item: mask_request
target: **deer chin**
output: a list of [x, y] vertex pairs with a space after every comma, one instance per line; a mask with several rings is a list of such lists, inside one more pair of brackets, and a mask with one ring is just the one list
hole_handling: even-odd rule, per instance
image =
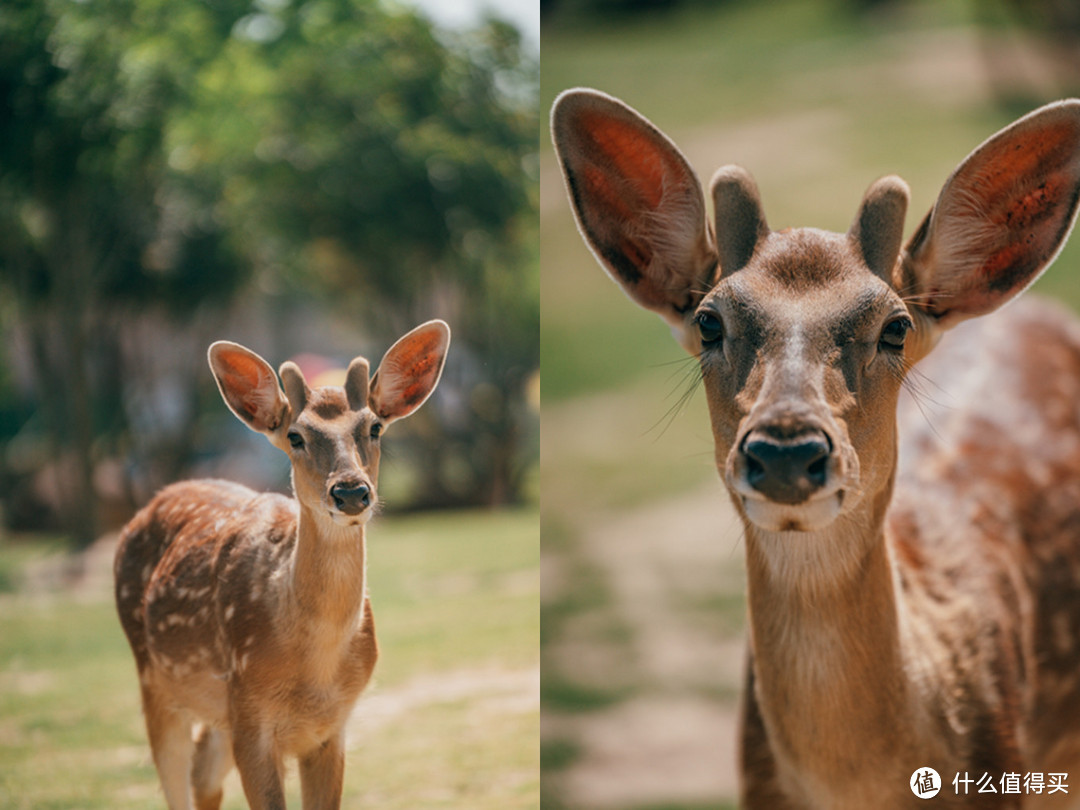
[[758, 528], [770, 532], [817, 532], [827, 528], [844, 512], [844, 490], [840, 489], [835, 491], [817, 496], [799, 504], [782, 504], [759, 497], [751, 497], [742, 493], [737, 494], [746, 518]]
[[375, 511], [375, 504], [373, 504], [357, 514], [349, 514], [335, 508], [329, 508], [328, 513], [331, 522], [341, 528], [366, 526], [373, 516]]

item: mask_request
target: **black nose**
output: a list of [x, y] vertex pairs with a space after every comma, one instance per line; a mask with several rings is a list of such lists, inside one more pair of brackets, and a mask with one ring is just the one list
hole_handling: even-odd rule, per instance
[[825, 434], [819, 430], [803, 433], [791, 438], [777, 438], [762, 430], [753, 430], [745, 439], [742, 450], [746, 460], [748, 484], [772, 501], [787, 504], [802, 503], [824, 486], [827, 476], [827, 463], [832, 451], [831, 444]]
[[347, 514], [352, 515], [359, 514], [371, 504], [371, 488], [365, 483], [339, 483], [332, 486], [330, 493], [338, 509]]

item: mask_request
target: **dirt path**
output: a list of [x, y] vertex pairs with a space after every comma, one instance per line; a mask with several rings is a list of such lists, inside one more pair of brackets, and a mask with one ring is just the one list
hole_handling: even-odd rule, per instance
[[586, 614], [548, 647], [546, 660], [583, 684], [619, 684], [624, 697], [606, 708], [578, 713], [546, 712], [543, 721], [543, 738], [569, 742], [581, 752], [571, 765], [550, 778], [565, 807], [602, 810], [641, 805], [732, 801], [735, 794], [736, 697], [744, 658], [742, 627], [742, 553], [736, 519], [717, 483], [679, 497], [593, 521], [582, 540], [582, 550], [610, 590], [611, 600], [606, 607], [621, 632], [604, 632], [613, 622], [600, 622]]
[[485, 669], [461, 670], [421, 676], [397, 687], [382, 689], [377, 683], [361, 697], [346, 727], [347, 748], [361, 747], [364, 736], [409, 715], [417, 709], [435, 704], [468, 701], [470, 713], [476, 714], [477, 722], [508, 714], [534, 714], [540, 709], [540, 668], [516, 670]]

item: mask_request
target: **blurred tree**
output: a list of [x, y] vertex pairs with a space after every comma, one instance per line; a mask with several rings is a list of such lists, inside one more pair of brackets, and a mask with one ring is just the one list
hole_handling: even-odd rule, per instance
[[283, 280], [297, 290], [320, 292], [329, 303], [352, 310], [376, 335], [397, 336], [422, 319], [439, 315], [450, 320], [456, 334], [453, 353], [467, 355], [444, 385], [458, 388], [464, 411], [429, 415], [437, 421], [417, 450], [426, 454], [423, 504], [502, 503], [520, 497], [522, 409], [526, 377], [537, 368], [539, 317], [537, 231], [538, 65], [524, 54], [518, 30], [496, 20], [466, 34], [438, 36], [427, 19], [410, 12], [389, 13], [378, 4], [361, 0], [314, 0], [301, 4], [264, 1], [234, 25], [233, 34], [200, 76], [198, 102], [175, 128], [169, 145], [172, 165], [196, 183], [223, 187], [221, 213], [260, 275]]
[[154, 246], [174, 239], [175, 225], [164, 213], [170, 191], [165, 187], [161, 143], [166, 117], [180, 97], [176, 77], [163, 59], [144, 59], [132, 2], [101, 2], [79, 14], [74, 3], [15, 0], [0, 9], [0, 156], [0, 280], [17, 304], [4, 310], [8, 319], [16, 321], [28, 346], [42, 431], [50, 440], [40, 458], [18, 460], [23, 466], [52, 465], [69, 532], [81, 544], [94, 539], [97, 525], [93, 481], [96, 436], [117, 437], [124, 429], [118, 345], [118, 306], [164, 299], [181, 308], [235, 286], [237, 264], [221, 259], [222, 232], [210, 222], [191, 229], [167, 257]]
[[[523, 52], [517, 30], [495, 20], [468, 34], [442, 34], [418, 13], [387, 9], [372, 0], [101, 0], [92, 4], [58, 0], [14, 0], [0, 8], [0, 265], [0, 280], [15, 301], [0, 316], [29, 343], [34, 394], [74, 536], [85, 542], [96, 533], [92, 479], [95, 459], [126, 446], [129, 427], [122, 392], [129, 374], [120, 348], [134, 310], [186, 317], [205, 301], [225, 301], [254, 276], [263, 293], [312, 295], [363, 320], [367, 332], [390, 338], [429, 316], [445, 316], [456, 330], [449, 405], [427, 417], [423, 497], [428, 504], [502, 502], [518, 499], [528, 451], [523, 451], [524, 383], [538, 365], [537, 191], [537, 63]], [[175, 467], [190, 459], [191, 436], [176, 444]]]
[[522, 411], [525, 379], [536, 367], [539, 322], [536, 241], [537, 68], [522, 52], [519, 32], [496, 20], [471, 33], [439, 38], [427, 20], [411, 12], [389, 13], [377, 4], [352, 0], [314, 0], [304, 4], [262, 3], [235, 24], [233, 34], [199, 76], [199, 100], [171, 131], [170, 161], [192, 184], [223, 188], [219, 211], [261, 278], [355, 313], [372, 333], [391, 337], [436, 314], [448, 319], [455, 329], [454, 369], [444, 385], [458, 390], [458, 412], [429, 411], [424, 439], [413, 450], [426, 456], [420, 502], [427, 506], [511, 502], [520, 496]]

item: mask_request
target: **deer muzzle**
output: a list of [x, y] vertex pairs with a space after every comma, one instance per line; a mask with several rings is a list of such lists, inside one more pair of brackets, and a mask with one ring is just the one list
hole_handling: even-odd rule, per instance
[[375, 498], [374, 490], [367, 482], [356, 480], [344, 480], [336, 483], [331, 486], [329, 493], [334, 506], [342, 513], [352, 516], [359, 515], [371, 506]]
[[852, 483], [841, 445], [827, 428], [819, 426], [815, 421], [794, 420], [789, 418], [748, 427], [730, 453], [726, 464], [725, 477], [729, 488], [739, 497], [748, 518], [762, 528], [774, 531], [817, 531], [833, 521], [849, 503], [845, 503], [845, 491]]
[[744, 462], [746, 483], [770, 501], [783, 504], [799, 504], [809, 499], [826, 485], [829, 471], [828, 462], [832, 454], [832, 443], [822, 430], [809, 430], [792, 437], [776, 436], [765, 428], [749, 432], [740, 446]]

